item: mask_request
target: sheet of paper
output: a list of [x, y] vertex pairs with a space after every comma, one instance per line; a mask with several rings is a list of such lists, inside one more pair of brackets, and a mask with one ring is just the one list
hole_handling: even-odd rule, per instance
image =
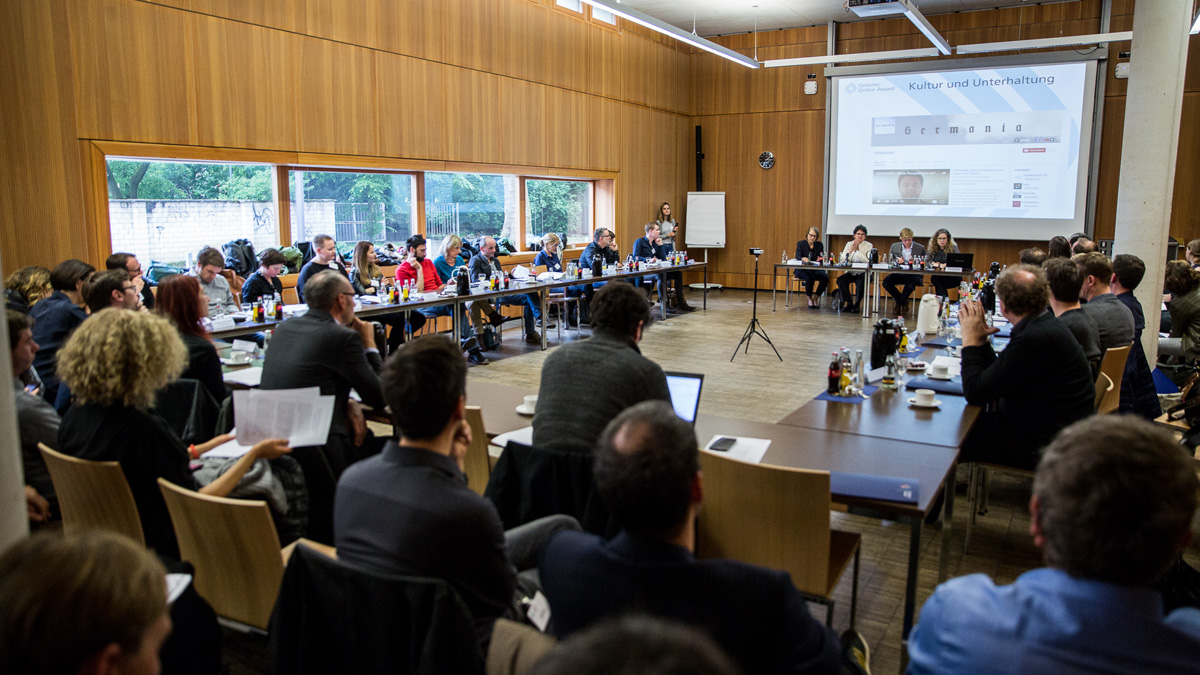
[[[756, 464], [760, 463], [771, 443], [770, 439], [763, 439], [743, 437], [724, 436], [737, 439], [735, 443], [728, 451], [712, 453], [733, 459]], [[705, 447], [708, 451], [712, 443], [722, 436], [718, 435], [713, 437]]]
[[186, 589], [192, 582], [192, 575], [180, 573], [170, 573], [166, 575], [167, 591], [167, 601], [168, 605], [174, 602]]
[[223, 377], [223, 381], [228, 384], [239, 385], [252, 388], [260, 386], [262, 375], [262, 368], [256, 367], [249, 367], [224, 373]]
[[286, 317], [301, 316], [305, 314], [308, 310], [308, 306], [305, 304], [296, 304], [292, 305], [284, 305], [284, 313]]
[[256, 342], [245, 340], [234, 339], [232, 345], [232, 350], [236, 352], [237, 351], [243, 352], [248, 354], [252, 354], [256, 353], [258, 346]]
[[239, 431], [239, 439], [242, 444], [253, 444], [268, 438], [287, 438], [291, 447], [305, 447], [326, 444], [335, 404], [335, 396], [321, 396], [318, 386], [300, 389], [282, 390], [262, 390], [234, 391], [235, 424]]
[[532, 446], [533, 432], [532, 426], [528, 426], [496, 436], [490, 443], [500, 447], [505, 447], [509, 441], [515, 441], [523, 444]]
[[511, 273], [512, 277], [516, 279], [528, 279], [531, 274], [530, 268], [520, 265], [518, 265], [512, 268]]
[[372, 304], [380, 304], [382, 301], [380, 297], [376, 295], [362, 295], [357, 298], [358, 302], [365, 305]]
[[234, 439], [220, 445], [204, 454], [205, 458], [237, 458], [243, 456], [252, 449], [253, 445], [241, 445], [235, 437]]

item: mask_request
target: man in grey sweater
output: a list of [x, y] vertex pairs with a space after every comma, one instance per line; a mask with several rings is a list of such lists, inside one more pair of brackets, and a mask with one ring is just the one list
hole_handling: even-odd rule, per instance
[[590, 308], [594, 335], [585, 341], [561, 346], [549, 354], [543, 366], [537, 407], [533, 421], [533, 445], [538, 448], [569, 452], [590, 452], [601, 432], [612, 419], [626, 408], [646, 400], [671, 400], [662, 368], [641, 354], [637, 345], [650, 321], [649, 305], [643, 293], [632, 284], [606, 284], [597, 292]]
[[1100, 347], [1102, 351], [1131, 345], [1134, 338], [1134, 319], [1130, 310], [1111, 292], [1110, 285], [1113, 273], [1112, 263], [1101, 253], [1092, 252], [1078, 254], [1072, 257], [1084, 275], [1084, 279], [1080, 293], [1080, 299], [1087, 301], [1082, 310], [1096, 322], [1099, 331]]

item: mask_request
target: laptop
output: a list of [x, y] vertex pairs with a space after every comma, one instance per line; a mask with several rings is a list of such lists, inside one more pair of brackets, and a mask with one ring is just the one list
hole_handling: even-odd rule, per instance
[[673, 409], [677, 415], [694, 426], [702, 387], [703, 375], [677, 372], [665, 372]]
[[948, 253], [946, 261], [947, 267], [960, 267], [965, 270], [973, 269], [973, 253]]

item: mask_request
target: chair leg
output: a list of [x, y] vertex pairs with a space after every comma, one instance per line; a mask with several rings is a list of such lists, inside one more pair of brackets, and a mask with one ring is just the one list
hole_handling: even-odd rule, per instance
[[976, 492], [978, 476], [977, 472], [978, 468], [974, 463], [969, 466], [968, 486], [968, 490], [967, 494], [968, 500], [967, 508], [968, 512], [968, 518], [965, 530], [964, 547], [964, 554], [968, 553], [971, 537], [972, 529], [975, 521], [976, 513], [975, 507], [977, 498]]
[[826, 626], [832, 628], [832, 621], [834, 609], [834, 601], [829, 600], [827, 604], [826, 617]]
[[856, 610], [858, 589], [861, 549], [861, 542], [859, 546], [856, 550], [854, 559], [852, 585], [852, 590], [849, 625], [850, 629], [854, 629], [856, 620]]
[[981, 478], [982, 491], [981, 498], [981, 505], [979, 509], [979, 515], [986, 515], [988, 511], [988, 507], [990, 488], [990, 482], [991, 472], [985, 468], [981, 468], [982, 473]]

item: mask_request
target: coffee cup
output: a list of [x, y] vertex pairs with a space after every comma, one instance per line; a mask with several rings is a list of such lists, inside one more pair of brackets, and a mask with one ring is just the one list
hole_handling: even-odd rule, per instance
[[930, 371], [930, 375], [935, 378], [944, 379], [949, 379], [949, 370], [947, 364], [933, 364]]
[[229, 362], [236, 365], [241, 365], [248, 364], [251, 359], [251, 355], [245, 352], [239, 351], [231, 351], [230, 355], [228, 358]]
[[930, 389], [917, 389], [915, 392], [915, 404], [922, 406], [931, 406], [935, 404], [935, 392]]
[[524, 396], [524, 401], [523, 405], [525, 409], [530, 410], [535, 410], [538, 398], [538, 395], [528, 395]]

